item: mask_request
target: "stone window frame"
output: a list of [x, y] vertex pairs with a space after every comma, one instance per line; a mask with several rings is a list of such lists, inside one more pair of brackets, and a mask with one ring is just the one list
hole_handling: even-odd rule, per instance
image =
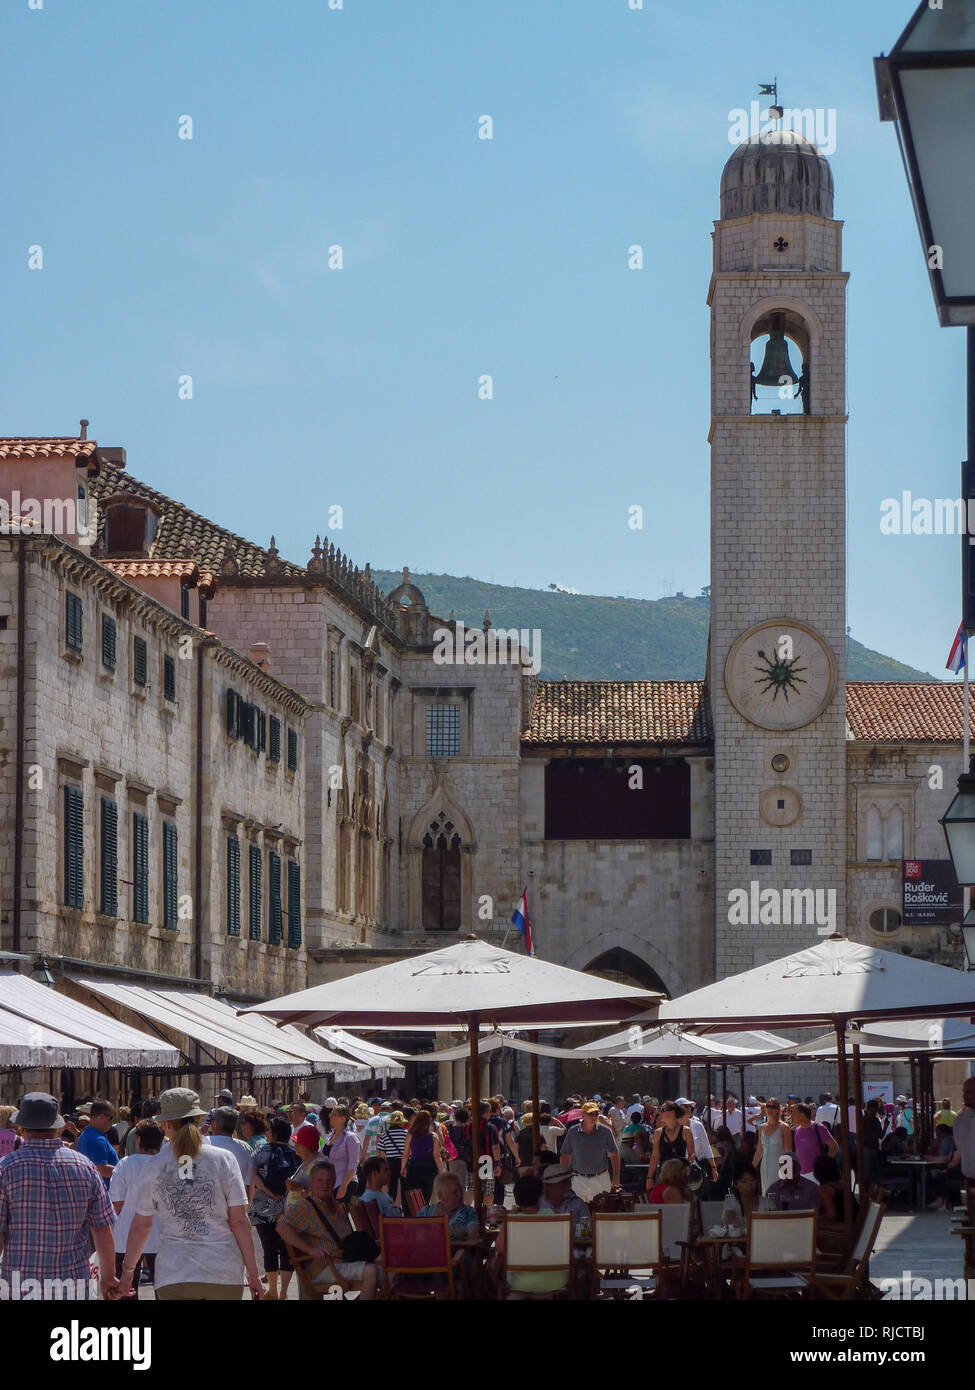
[[461, 868], [461, 910], [459, 934], [476, 930], [474, 892], [476, 876], [477, 844], [473, 825], [463, 811], [440, 789], [413, 818], [406, 834], [405, 855], [401, 857], [401, 871], [405, 857], [408, 922], [416, 930], [422, 930], [422, 887], [423, 837], [442, 812], [452, 822], [460, 838]]
[[[873, 866], [896, 864], [915, 857], [915, 804], [916, 788], [913, 783], [867, 783], [856, 786], [856, 863]], [[881, 858], [867, 858], [868, 813], [871, 809], [876, 809], [881, 817], [884, 854]], [[891, 814], [895, 809], [900, 810], [903, 818], [901, 854], [895, 858], [888, 857], [888, 825]]]
[[[60, 605], [59, 628], [60, 653], [63, 659], [79, 665], [84, 662], [85, 610], [84, 598], [79, 585], [66, 582], [63, 587]], [[76, 647], [68, 643], [68, 606], [69, 596], [75, 599], [80, 606], [81, 638], [81, 645]]]
[[[414, 756], [419, 756], [436, 763], [468, 759], [473, 756], [473, 686], [410, 686], [413, 699], [412, 746]], [[458, 723], [459, 735], [459, 748], [457, 754], [437, 755], [427, 753], [427, 709], [437, 704], [459, 704], [460, 714]]]
[[[889, 941], [893, 938], [900, 935], [905, 929], [903, 918], [903, 902], [892, 903], [889, 896], [867, 900], [862, 907], [862, 922], [869, 939], [876, 941]], [[871, 924], [871, 919], [874, 914], [882, 910], [896, 912], [901, 919], [899, 924], [893, 931], [885, 932], [878, 932]]]

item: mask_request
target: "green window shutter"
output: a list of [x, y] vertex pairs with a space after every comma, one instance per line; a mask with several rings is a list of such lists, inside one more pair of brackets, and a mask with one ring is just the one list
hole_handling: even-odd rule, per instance
[[251, 845], [249, 849], [249, 934], [251, 940], [262, 940], [262, 853], [258, 846]]
[[226, 927], [228, 936], [240, 937], [240, 844], [236, 836], [227, 836], [227, 918]]
[[283, 932], [282, 913], [282, 877], [281, 872], [282, 862], [280, 857], [270, 852], [269, 857], [269, 934], [268, 939], [270, 944], [281, 944]]
[[78, 788], [67, 784], [64, 788], [64, 904], [69, 907], [82, 909], [84, 897], [84, 871], [83, 792]]
[[257, 727], [256, 728], [256, 748], [258, 752], [266, 750], [267, 740], [267, 718], [265, 712], [257, 707], [256, 712]]
[[133, 921], [140, 923], [148, 923], [148, 818], [139, 812], [133, 812]]
[[112, 671], [116, 670], [116, 624], [114, 619], [103, 613], [102, 620], [102, 663], [105, 668]]
[[240, 707], [241, 717], [240, 722], [241, 736], [245, 745], [252, 748], [256, 747], [256, 710], [254, 706], [242, 701]]
[[83, 623], [83, 617], [82, 602], [79, 596], [69, 592], [66, 596], [66, 643], [69, 648], [78, 651], [82, 651]]
[[101, 799], [100, 852], [100, 910], [103, 915], [118, 916], [117, 880], [118, 862], [117, 805], [113, 799], [103, 796]]
[[289, 771], [296, 771], [298, 766], [298, 736], [296, 731], [292, 729], [288, 729], [288, 746], [287, 763]]
[[176, 823], [169, 821], [163, 821], [163, 925], [167, 930], [178, 931], [178, 836]]
[[134, 681], [140, 685], [147, 685], [147, 645], [145, 639], [135, 636], [133, 647]]
[[279, 762], [281, 757], [281, 720], [272, 715], [269, 721], [269, 738], [268, 757], [270, 761]]
[[288, 948], [298, 949], [301, 945], [300, 867], [296, 861], [288, 860]]
[[226, 730], [229, 736], [233, 737], [237, 737], [237, 710], [238, 696], [236, 691], [231, 688], [227, 690], [226, 699]]
[[164, 658], [164, 696], [167, 701], [175, 701], [176, 697], [176, 674], [175, 659], [167, 654]]

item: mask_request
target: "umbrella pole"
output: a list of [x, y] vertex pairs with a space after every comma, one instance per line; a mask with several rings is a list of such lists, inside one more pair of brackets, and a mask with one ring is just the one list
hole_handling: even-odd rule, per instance
[[726, 1126], [727, 1116], [727, 1080], [726, 1076], [727, 1068], [726, 1063], [722, 1061], [721, 1072], [721, 1113], [722, 1115], [721, 1124]]
[[863, 1121], [862, 1098], [863, 1094], [861, 1064], [861, 1053], [859, 1045], [854, 1044], [852, 1050], [852, 1059], [854, 1102], [856, 1121], [856, 1149], [857, 1187], [859, 1199], [863, 1201], [865, 1189], [865, 1153], [862, 1140], [863, 1136]]
[[843, 1185], [844, 1223], [848, 1234], [852, 1234], [853, 1222], [853, 1196], [851, 1186], [851, 1159], [849, 1141], [849, 1117], [848, 1113], [849, 1097], [846, 1058], [846, 1018], [838, 1018], [835, 1023], [837, 1050], [839, 1104], [840, 1108], [841, 1154]]
[[747, 1129], [745, 1112], [746, 1110], [746, 1099], [744, 1083], [744, 1066], [740, 1064], [738, 1068], [739, 1078], [739, 1087], [740, 1091], [739, 1104], [741, 1116], [741, 1144], [743, 1150], [746, 1142]]
[[709, 1061], [705, 1063], [705, 1095], [706, 1127], [710, 1133], [712, 1129], [711, 1102], [711, 1065]]
[[[532, 1105], [532, 1117], [533, 1155], [540, 1150], [539, 1105], [539, 1071], [538, 1054], [533, 1051], [530, 1055], [530, 1081]], [[538, 1040], [538, 1031], [531, 1031], [528, 1038], [534, 1045]]]
[[470, 1056], [471, 1133], [474, 1188], [474, 1208], [480, 1222], [483, 1194], [480, 1173], [480, 1119], [479, 1115], [480, 1099], [479, 1091], [478, 1052], [479, 1022], [477, 1014], [471, 1014], [468, 1021]]

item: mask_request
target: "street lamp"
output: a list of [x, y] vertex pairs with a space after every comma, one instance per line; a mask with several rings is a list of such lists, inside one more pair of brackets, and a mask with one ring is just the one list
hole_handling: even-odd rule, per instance
[[29, 978], [33, 981], [48, 987], [54, 987], [56, 983], [55, 978], [51, 972], [47, 960], [41, 956], [36, 962], [30, 973]]
[[975, 909], [970, 909], [966, 914], [961, 924], [961, 928], [966, 958], [966, 967], [969, 972], [975, 970]]
[[[975, 238], [971, 232], [975, 222], [975, 0], [952, 0], [946, 9], [923, 0], [889, 55], [874, 60], [881, 121], [894, 122], [941, 326], [965, 326], [967, 341], [967, 460], [961, 467], [961, 496], [966, 522], [962, 530], [962, 629], [967, 637], [975, 631], [975, 534], [969, 534], [968, 515], [975, 501]], [[975, 779], [969, 771], [960, 776], [957, 795], [942, 821], [958, 883], [966, 886], [975, 884]], [[964, 756], [968, 762], [969, 726], [967, 663], [963, 726]]]

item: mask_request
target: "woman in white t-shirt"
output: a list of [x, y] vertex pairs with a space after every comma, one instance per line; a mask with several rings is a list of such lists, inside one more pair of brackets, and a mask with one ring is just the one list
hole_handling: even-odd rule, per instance
[[245, 1280], [255, 1300], [264, 1293], [258, 1273], [253, 1237], [247, 1215], [248, 1202], [239, 1166], [231, 1154], [202, 1142], [199, 1126], [206, 1113], [200, 1107], [198, 1094], [186, 1088], [176, 1088], [162, 1094], [160, 1120], [171, 1142], [147, 1172], [141, 1184], [127, 1242], [120, 1283], [120, 1296], [126, 1296], [155, 1216], [158, 1232], [155, 1280], [156, 1297], [160, 1300], [240, 1300]]
[[[121, 1277], [127, 1241], [140, 1189], [148, 1170], [156, 1160], [164, 1141], [162, 1129], [151, 1120], [143, 1120], [136, 1125], [136, 1152], [122, 1158], [113, 1170], [109, 1186], [109, 1195], [117, 1217], [113, 1233], [116, 1253], [115, 1268], [116, 1279]], [[146, 1264], [153, 1283], [158, 1232], [154, 1219], [139, 1262]], [[133, 1273], [133, 1298], [138, 1293], [138, 1268]]]

